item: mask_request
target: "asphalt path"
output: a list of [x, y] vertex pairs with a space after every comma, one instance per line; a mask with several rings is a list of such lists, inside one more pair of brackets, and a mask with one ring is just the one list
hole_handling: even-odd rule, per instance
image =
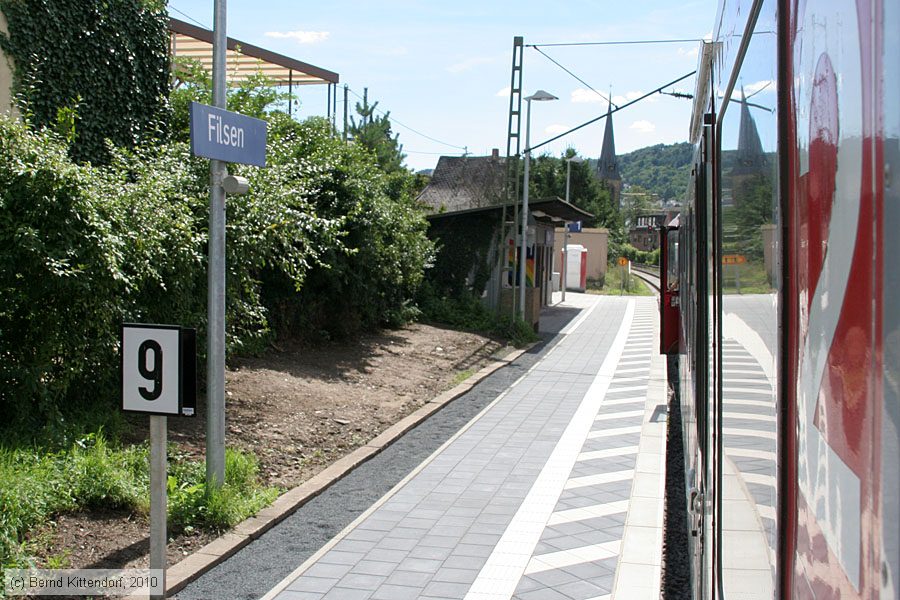
[[266, 593], [379, 499], [524, 374], [558, 342], [561, 336], [545, 334], [545, 339], [511, 363], [489, 376], [464, 395], [449, 404], [400, 438], [382, 452], [363, 464], [260, 537], [183, 589], [174, 597], [182, 600], [257, 599]]

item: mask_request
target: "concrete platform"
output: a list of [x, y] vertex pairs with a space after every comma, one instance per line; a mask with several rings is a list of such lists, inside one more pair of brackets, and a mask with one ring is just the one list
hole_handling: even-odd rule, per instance
[[402, 600], [408, 598], [469, 600], [654, 599], [659, 597], [665, 445], [665, 360], [657, 354], [657, 307], [654, 298], [588, 296], [569, 292], [565, 305], [557, 305], [542, 316], [542, 326], [564, 337], [535, 365], [375, 504], [265, 595], [265, 599], [294, 600]]

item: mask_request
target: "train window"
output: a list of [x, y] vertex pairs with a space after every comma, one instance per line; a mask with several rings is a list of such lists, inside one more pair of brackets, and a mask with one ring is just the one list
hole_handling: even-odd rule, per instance
[[669, 230], [666, 235], [668, 264], [666, 281], [669, 291], [675, 291], [679, 289], [678, 275], [679, 271], [678, 266], [679, 262], [678, 257], [678, 230]]
[[[744, 26], [724, 24], [720, 31], [732, 31], [735, 38], [725, 43], [724, 64], [733, 66], [722, 71], [716, 94], [723, 98], [734, 69], [738, 70], [731, 98], [721, 100], [715, 226], [719, 233], [716, 247], [718, 307], [710, 313], [710, 330], [722, 332], [714, 360], [719, 370], [716, 381], [714, 415], [711, 420], [717, 432], [717, 533], [719, 537], [716, 575], [725, 600], [733, 598], [768, 600], [774, 597], [777, 539], [777, 485], [776, 400], [778, 297], [780, 281], [777, 244], [778, 231], [776, 85], [777, 76], [775, 0], [766, 0], [742, 63], [734, 65]], [[746, 19], [746, 13], [739, 11], [722, 17]]]

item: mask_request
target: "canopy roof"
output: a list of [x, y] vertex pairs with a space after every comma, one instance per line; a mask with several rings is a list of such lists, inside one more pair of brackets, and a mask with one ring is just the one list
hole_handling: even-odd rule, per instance
[[[276, 86], [297, 85], [334, 84], [340, 82], [338, 74], [256, 46], [228, 37], [226, 61], [228, 82], [241, 82], [258, 73], [262, 73], [273, 81]], [[173, 57], [184, 57], [198, 60], [207, 71], [212, 72], [213, 31], [170, 17], [169, 28], [171, 53]]]

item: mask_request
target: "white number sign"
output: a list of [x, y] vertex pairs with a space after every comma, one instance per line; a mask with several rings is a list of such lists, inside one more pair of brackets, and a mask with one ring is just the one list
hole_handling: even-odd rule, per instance
[[166, 415], [180, 415], [181, 374], [180, 345], [180, 328], [176, 326], [125, 324], [122, 328], [122, 410], [127, 411]]

